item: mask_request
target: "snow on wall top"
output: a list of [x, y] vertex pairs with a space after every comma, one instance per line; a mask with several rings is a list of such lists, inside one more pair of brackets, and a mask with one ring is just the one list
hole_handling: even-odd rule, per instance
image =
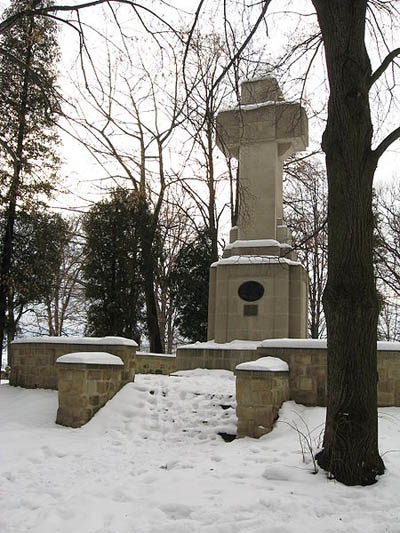
[[326, 339], [304, 339], [281, 338], [277, 339], [268, 339], [260, 342], [260, 347], [266, 348], [270, 347], [283, 348], [297, 348], [326, 349], [327, 345]]
[[260, 74], [257, 76], [247, 79], [242, 80], [240, 84], [241, 85], [245, 83], [250, 83], [258, 81], [269, 80], [277, 81], [276, 80], [276, 78], [272, 75], [268, 73], [263, 73], [265, 74]]
[[112, 365], [119, 366], [123, 366], [123, 362], [120, 357], [110, 354], [106, 352], [73, 352], [75, 353], [66, 354], [61, 356], [57, 358], [56, 363], [85, 364]]
[[287, 362], [275, 357], [263, 357], [253, 361], [245, 362], [240, 364], [236, 366], [236, 370], [257, 371], [268, 371], [275, 372], [290, 371]]
[[253, 240], [237, 240], [232, 243], [226, 244], [225, 249], [239, 248], [252, 247], [274, 247], [276, 246], [281, 247], [281, 244], [277, 240], [271, 239], [257, 239]]
[[191, 344], [180, 346], [179, 345], [179, 349], [204, 349], [237, 350], [256, 350], [262, 341], [240, 340], [235, 340], [225, 343], [217, 343], [213, 340], [205, 342], [198, 342]]
[[234, 111], [248, 111], [265, 107], [276, 106], [277, 104], [288, 103], [293, 103], [280, 100], [279, 101], [273, 100], [269, 100], [267, 101], [249, 104], [241, 104], [229, 107], [222, 107], [219, 112], [217, 116], [223, 113]]
[[[327, 339], [293, 339], [283, 338], [281, 339], [268, 339], [260, 342], [259, 346], [265, 348], [294, 348], [317, 349], [327, 349]], [[379, 341], [377, 344], [377, 349], [381, 351], [400, 351], [400, 342], [395, 342]]]
[[176, 355], [174, 354], [153, 353], [151, 352], [136, 352], [136, 356], [146, 356], [155, 357], [172, 358], [176, 358]]
[[300, 262], [287, 259], [275, 256], [267, 256], [263, 255], [255, 256], [245, 255], [243, 256], [233, 256], [226, 258], [221, 259], [218, 261], [211, 264], [211, 267], [215, 267], [221, 265], [244, 264], [279, 264], [296, 265], [302, 266]]
[[377, 349], [383, 351], [400, 351], [400, 342], [379, 341], [377, 344]]
[[35, 337], [27, 337], [14, 340], [11, 344], [34, 343], [65, 344], [92, 345], [115, 345], [134, 346], [138, 346], [136, 342], [130, 339], [112, 336], [100, 337], [73, 337], [75, 336], [67, 337], [41, 336]]

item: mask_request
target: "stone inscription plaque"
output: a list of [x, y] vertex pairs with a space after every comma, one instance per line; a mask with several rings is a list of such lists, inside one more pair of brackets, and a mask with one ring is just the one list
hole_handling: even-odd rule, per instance
[[244, 316], [257, 316], [258, 314], [258, 305], [244, 305]]

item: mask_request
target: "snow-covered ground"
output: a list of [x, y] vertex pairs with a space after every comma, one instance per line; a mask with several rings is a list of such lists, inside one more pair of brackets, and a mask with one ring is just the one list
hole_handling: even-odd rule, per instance
[[179, 533], [200, 532], [219, 533], [385, 532], [400, 533], [400, 408], [380, 409], [380, 446], [387, 468], [386, 474], [372, 487], [346, 487], [327, 479], [323, 471], [313, 476], [310, 455], [303, 461], [298, 435], [290, 426], [297, 425], [304, 433], [312, 430], [311, 441], [316, 446], [324, 417], [324, 408], [306, 408], [288, 401], [281, 410], [279, 421], [272, 433], [258, 440], [248, 438], [226, 442], [217, 433], [235, 433], [234, 375], [227, 371], [198, 371], [181, 372], [178, 376], [137, 375], [135, 383], [126, 386], [84, 428], [72, 429], [56, 426], [57, 395], [56, 391], [28, 390], [0, 385], [0, 533], [126, 533], [163, 532]]

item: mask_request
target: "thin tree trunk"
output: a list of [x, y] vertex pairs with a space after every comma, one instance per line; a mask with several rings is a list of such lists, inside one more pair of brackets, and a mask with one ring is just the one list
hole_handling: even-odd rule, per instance
[[325, 153], [328, 179], [328, 279], [324, 294], [324, 301], [328, 338], [328, 406], [323, 450], [318, 456], [318, 463], [334, 478], [348, 485], [366, 485], [375, 483], [377, 474], [384, 473], [384, 465], [378, 450], [377, 413], [377, 363], [376, 350], [378, 314], [379, 310], [373, 270], [373, 239], [372, 186], [375, 164], [371, 155], [372, 127], [368, 94], [371, 68], [364, 42], [367, 0], [313, 0], [317, 13], [324, 43], [330, 88], [327, 126], [324, 133], [322, 146]]
[[[9, 290], [10, 274], [12, 259], [14, 239], [14, 230], [17, 200], [21, 183], [23, 147], [26, 134], [26, 116], [28, 103], [29, 81], [29, 73], [32, 60], [32, 43], [27, 48], [24, 66], [25, 70], [20, 96], [19, 125], [17, 139], [17, 145], [14, 157], [14, 170], [8, 196], [8, 206], [6, 216], [6, 225], [2, 245], [2, 252], [0, 268], [0, 371], [2, 364], [2, 360], [3, 346], [7, 324], [7, 299]], [[27, 41], [31, 43], [31, 38], [34, 28], [34, 23], [32, 18], [26, 36]]]
[[163, 352], [159, 325], [158, 320], [156, 299], [155, 292], [154, 269], [154, 263], [151, 245], [144, 245], [143, 254], [143, 272], [146, 307], [146, 319], [149, 336], [150, 346], [150, 352], [157, 353], [161, 353]]
[[209, 195], [208, 208], [209, 230], [209, 236], [211, 243], [211, 258], [212, 262], [218, 261], [218, 231], [215, 213], [216, 213], [215, 192], [215, 174], [213, 152], [215, 142], [213, 132], [213, 123], [214, 119], [211, 113], [207, 113], [207, 129], [206, 133], [207, 141], [207, 154], [206, 154], [208, 169], [208, 183]]
[[156, 267], [153, 250], [160, 206], [160, 197], [157, 207], [151, 215], [149, 216], [146, 198], [142, 196], [139, 200], [140, 204], [139, 215], [142, 222], [139, 228], [139, 240], [141, 244], [142, 252], [142, 263], [141, 268], [144, 281], [144, 288], [146, 307], [146, 320], [149, 337], [150, 347], [150, 351], [154, 353], [163, 353], [162, 344], [158, 319], [155, 278], [155, 271]]

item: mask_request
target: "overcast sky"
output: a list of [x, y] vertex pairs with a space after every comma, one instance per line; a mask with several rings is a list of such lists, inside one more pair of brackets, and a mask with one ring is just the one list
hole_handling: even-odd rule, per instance
[[[86, 149], [64, 134], [62, 156], [64, 163], [62, 170], [68, 195], [59, 195], [52, 205], [83, 207], [97, 198], [98, 192], [94, 180], [104, 175]], [[309, 0], [281, 1], [272, 2], [272, 9], [268, 15], [268, 37], [263, 27], [254, 39], [257, 44], [262, 38], [269, 53], [276, 54], [281, 51], [293, 33], [297, 35], [316, 20], [311, 16], [300, 19], [293, 11], [294, 7], [298, 12], [310, 14], [314, 11]], [[63, 60], [60, 66], [60, 86], [66, 89], [66, 98], [73, 94], [68, 78], [73, 71], [71, 66], [77, 55], [78, 40], [76, 32], [64, 26], [60, 34], [60, 44], [63, 51]], [[192, 20], [192, 14], [198, 4], [198, 0], [171, 0], [156, 13], [167, 17], [172, 24], [179, 25], [183, 19]], [[398, 140], [381, 159], [376, 176], [376, 183], [388, 182], [397, 175], [400, 164], [400, 144]], [[322, 108], [326, 97], [320, 85], [324, 74], [322, 53], [316, 63], [305, 92], [317, 108]], [[115, 30], [109, 25], [104, 29], [104, 13], [102, 7], [95, 7], [82, 13], [82, 20], [101, 32], [107, 31], [110, 37]], [[125, 10], [126, 16], [121, 11], [120, 20], [125, 30], [131, 35], [140, 38], [144, 31], [130, 11]], [[95, 31], [87, 29], [86, 36], [94, 57], [104, 55], [104, 40], [96, 35]], [[323, 127], [321, 122], [310, 120], [310, 134], [313, 149], [319, 141]], [[210, 27], [219, 25], [216, 17], [211, 21], [205, 8], [204, 14], [200, 18], [199, 26], [204, 32]], [[389, 117], [393, 124], [399, 124], [399, 112]], [[292, 93], [285, 95], [291, 98], [297, 96]], [[215, 7], [218, 3], [214, 1], [210, 5]], [[7, 2], [1, 1], [0, 6], [4, 6]], [[242, 4], [239, 0], [237, 12]], [[233, 21], [236, 13], [231, 12]], [[182, 9], [181, 14], [175, 8]], [[373, 61], [379, 58], [372, 56]], [[157, 5], [154, 1], [150, 6]], [[289, 91], [291, 86], [286, 85]], [[292, 13], [288, 13], [289, 8]]]

